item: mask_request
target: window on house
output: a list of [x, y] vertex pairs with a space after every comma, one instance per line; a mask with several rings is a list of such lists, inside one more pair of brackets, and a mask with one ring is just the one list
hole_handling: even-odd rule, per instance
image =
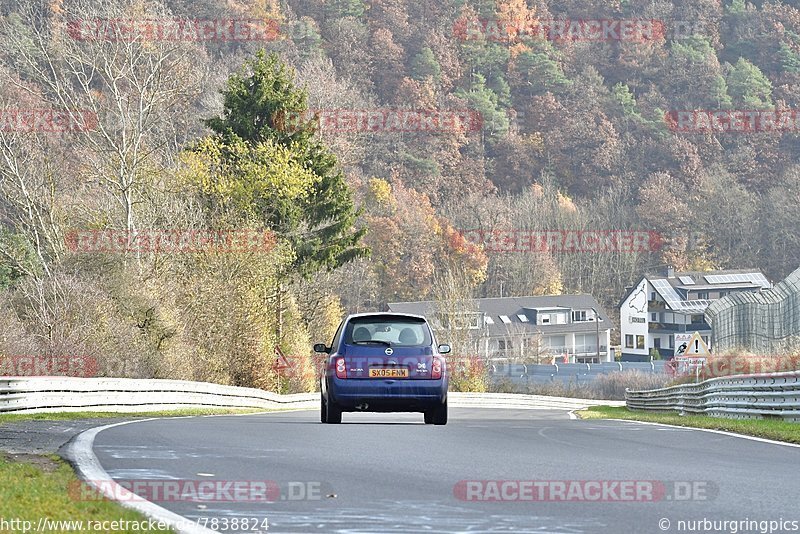
[[550, 324], [551, 322], [551, 316], [548, 314], [544, 314], [542, 315], [541, 316], [541, 324]]
[[707, 291], [700, 291], [702, 292], [698, 292], [697, 297], [699, 299], [704, 300], [708, 300], [709, 298], [709, 292]]
[[692, 315], [691, 318], [691, 323], [694, 324], [702, 324], [704, 321], [704, 316], [702, 315]]
[[528, 317], [524, 314], [517, 314], [517, 318], [521, 321], [520, 322], [526, 323], [530, 321], [529, 320]]
[[584, 310], [580, 311], [572, 311], [572, 321], [575, 322], [585, 322], [588, 320], [587, 317], [587, 312]]
[[645, 349], [645, 336], [641, 335], [637, 335], [636, 338], [636, 348], [639, 349]]
[[651, 313], [651, 322], [658, 322], [658, 313]]
[[563, 352], [566, 347], [566, 336], [550, 336], [543, 338], [543, 345], [547, 347], [551, 352]]
[[491, 325], [495, 324], [495, 322], [492, 317], [488, 316], [485, 316], [485, 322], [487, 325]]
[[634, 348], [634, 336], [632, 335], [626, 335], [625, 338], [625, 344], [626, 348]]
[[576, 353], [587, 353], [596, 352], [597, 348], [597, 337], [595, 333], [590, 334], [575, 334], [575, 346], [574, 348]]
[[505, 315], [500, 315], [500, 320], [505, 324], [511, 324], [511, 321], [509, 317]]
[[499, 350], [509, 350], [513, 348], [513, 345], [511, 340], [506, 340], [500, 339], [502, 340], [498, 340], [498, 346]]

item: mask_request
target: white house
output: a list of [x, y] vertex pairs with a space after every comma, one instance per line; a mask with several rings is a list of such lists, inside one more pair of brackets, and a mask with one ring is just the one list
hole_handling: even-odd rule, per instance
[[645, 275], [629, 289], [620, 304], [620, 329], [623, 361], [648, 361], [652, 350], [656, 349], [662, 358], [671, 358], [675, 353], [675, 348], [692, 333], [699, 332], [711, 350], [711, 329], [704, 317], [706, 309], [712, 302], [730, 294], [741, 292], [759, 292], [772, 286], [762, 272], [755, 270], [736, 270], [676, 273], [669, 267], [664, 275]]

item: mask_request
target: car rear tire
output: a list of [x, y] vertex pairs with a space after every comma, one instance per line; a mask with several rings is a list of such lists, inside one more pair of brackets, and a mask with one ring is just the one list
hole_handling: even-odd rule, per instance
[[441, 405], [435, 408], [424, 413], [424, 418], [425, 424], [442, 425], [447, 425], [448, 415], [447, 401]]
[[324, 408], [322, 417], [324, 423], [331, 424], [337, 424], [341, 423], [342, 417], [342, 410], [334, 402], [330, 401], [325, 401], [323, 398]]
[[320, 415], [321, 423], [326, 423], [328, 422], [327, 417], [327, 407], [324, 395], [322, 393], [321, 395], [321, 410]]

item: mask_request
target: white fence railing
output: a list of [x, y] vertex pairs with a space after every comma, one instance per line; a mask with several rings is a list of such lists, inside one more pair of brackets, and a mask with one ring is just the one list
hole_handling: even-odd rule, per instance
[[[91, 411], [126, 412], [143, 412], [192, 408], [276, 409], [284, 408], [313, 409], [319, 406], [319, 393], [282, 395], [261, 390], [186, 381], [100, 378], [24, 377], [0, 377], [0, 413]], [[572, 410], [591, 405], [624, 405], [619, 401], [603, 401], [527, 395], [480, 393], [451, 393], [448, 397], [449, 406], [478, 408], [559, 409]]]
[[61, 411], [90, 411], [141, 412], [187, 408], [236, 408], [247, 409], [308, 408], [318, 406], [317, 396], [308, 394], [281, 395], [261, 390], [205, 383], [171, 380], [118, 379], [113, 378], [12, 377], [0, 379], [0, 412]]
[[720, 417], [751, 419], [778, 418], [789, 421], [800, 422], [800, 372], [748, 375], [736, 375], [711, 379], [700, 383], [675, 386], [656, 390], [626, 392], [626, 406], [633, 410], [677, 411], [683, 414], [703, 414]]

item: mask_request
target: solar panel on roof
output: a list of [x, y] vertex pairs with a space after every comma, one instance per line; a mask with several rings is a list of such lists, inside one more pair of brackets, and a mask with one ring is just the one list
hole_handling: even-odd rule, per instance
[[661, 295], [671, 306], [677, 306], [681, 299], [673, 287], [665, 280], [655, 280], [651, 282], [653, 286]]
[[769, 288], [773, 286], [766, 277], [761, 273], [754, 273], [751, 279], [752, 283], [759, 284], [763, 288]]
[[689, 301], [682, 299], [676, 290], [665, 280], [655, 280], [650, 283], [659, 292], [670, 307], [674, 310], [679, 311], [703, 313], [710, 303], [710, 300], [695, 300]]
[[762, 273], [736, 273], [738, 274], [726, 275], [706, 275], [705, 277], [709, 284], [744, 283], [744, 282], [755, 284], [765, 288], [771, 287], [770, 283]]
[[686, 285], [695, 285], [695, 282], [691, 277], [687, 276], [683, 276], [679, 277], [680, 281], [682, 281], [680, 282]]

